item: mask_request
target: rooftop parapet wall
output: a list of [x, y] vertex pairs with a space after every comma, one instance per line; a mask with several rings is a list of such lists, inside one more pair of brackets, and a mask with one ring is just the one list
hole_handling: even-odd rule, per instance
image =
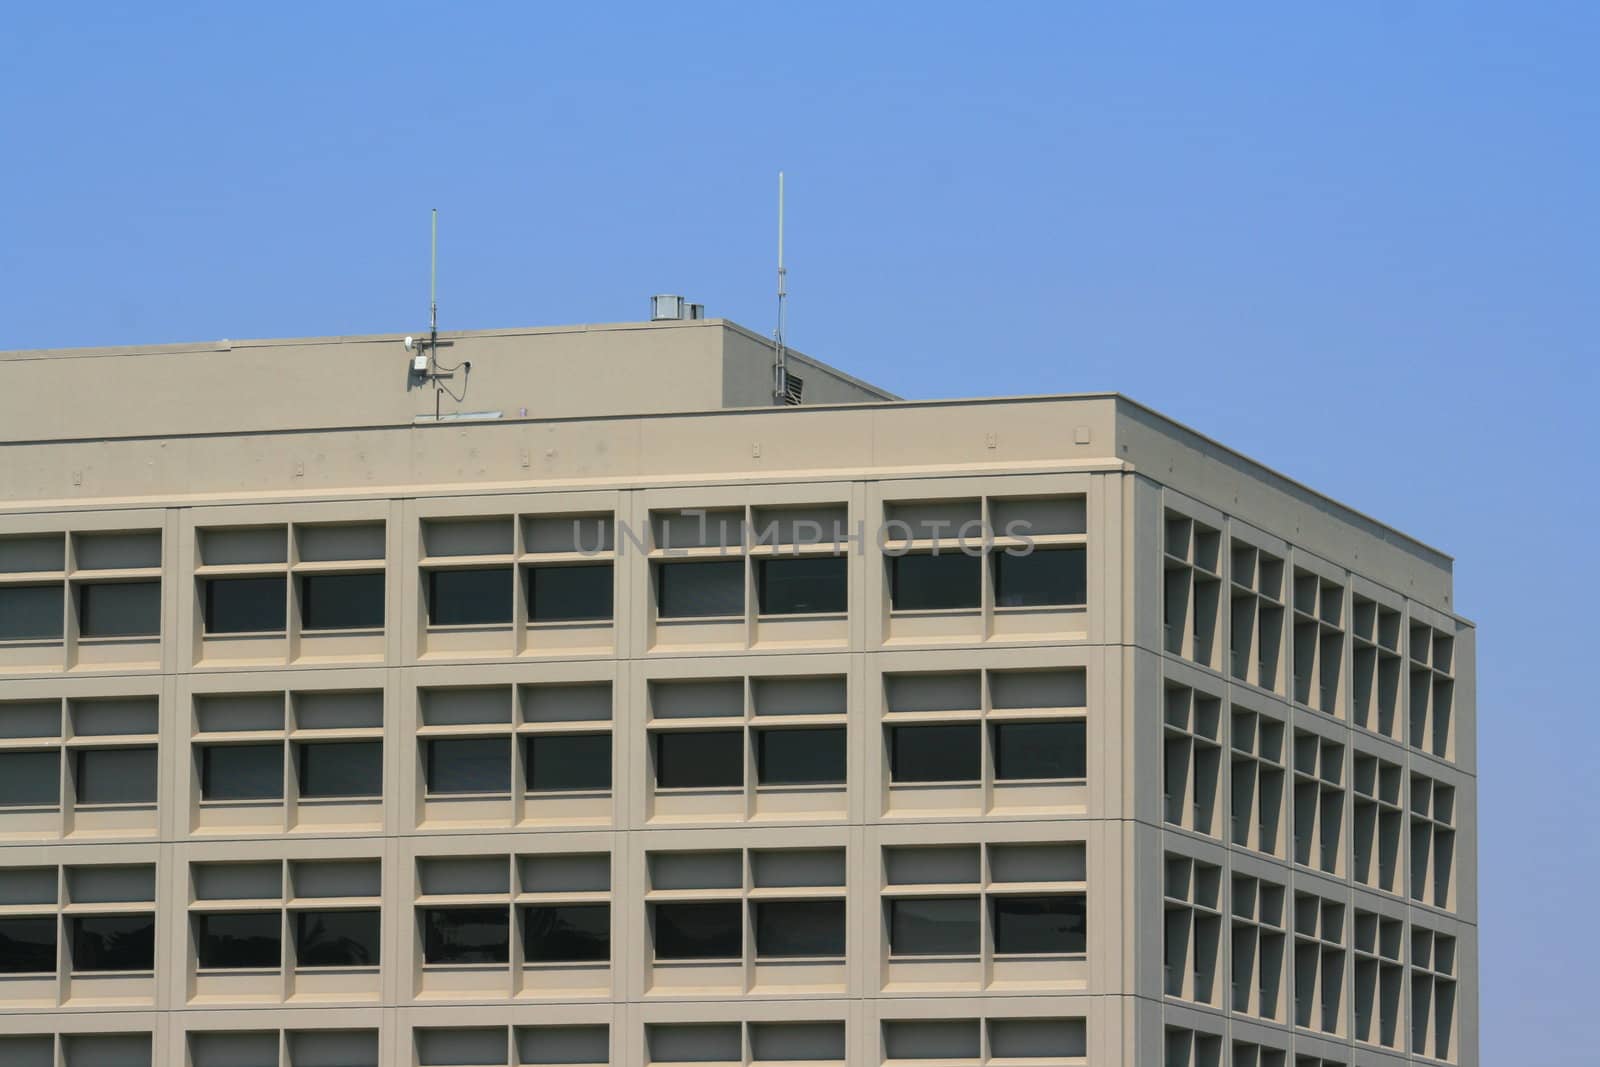
[[1445, 612], [1452, 613], [1453, 562], [1448, 555], [1370, 517], [1321, 494], [1129, 399], [1117, 398], [1118, 456], [1148, 477], [1324, 559]]
[[[388, 426], [435, 414], [434, 387], [409, 373], [411, 354], [396, 335], [0, 353], [0, 440], [15, 442]], [[722, 319], [442, 334], [438, 361], [447, 368], [471, 362], [447, 380], [440, 413], [496, 411], [512, 417], [548, 418], [710, 410], [725, 407], [771, 405], [772, 344]], [[893, 396], [797, 353], [792, 365], [807, 381], [807, 399], [835, 403], [887, 400]]]
[[222, 433], [12, 444], [0, 453], [0, 513], [114, 506], [189, 505], [365, 496], [418, 496], [536, 489], [623, 488], [669, 485], [999, 474], [1068, 470], [1133, 470], [1440, 610], [1450, 611], [1451, 567], [1449, 557], [1118, 396], [1111, 395], [836, 405], [562, 419], [502, 418], [490, 421], [253, 433]]

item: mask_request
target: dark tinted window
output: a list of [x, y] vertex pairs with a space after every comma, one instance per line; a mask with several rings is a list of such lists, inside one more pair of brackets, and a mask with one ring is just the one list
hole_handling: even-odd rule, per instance
[[757, 561], [759, 609], [762, 614], [840, 613], [848, 609], [848, 559], [843, 556], [770, 558]]
[[981, 557], [967, 555], [955, 548], [937, 555], [915, 554], [889, 558], [891, 582], [891, 604], [895, 610], [933, 610], [979, 607], [981, 597]]
[[301, 579], [301, 626], [305, 630], [378, 629], [384, 627], [385, 607], [385, 573], [304, 575]]
[[482, 908], [435, 908], [422, 910], [425, 963], [436, 964], [505, 963], [509, 962], [509, 911], [504, 907]]
[[154, 914], [133, 914], [129, 915], [98, 915], [74, 917], [70, 920], [70, 945], [73, 970], [79, 972], [133, 971], [151, 971], [154, 965]]
[[302, 967], [346, 967], [377, 966], [380, 962], [380, 911], [376, 909], [301, 912], [294, 915], [294, 924], [297, 966]]
[[977, 955], [980, 948], [980, 918], [978, 897], [956, 897], [955, 898], [897, 899], [890, 902], [890, 952], [895, 955]]
[[75, 752], [75, 773], [76, 799], [78, 804], [151, 804], [156, 801], [157, 785], [157, 749], [153, 746], [130, 748], [80, 749]]
[[56, 969], [56, 949], [57, 919], [52, 917], [0, 917], [0, 974], [28, 974], [53, 973]]
[[335, 797], [376, 797], [382, 795], [382, 742], [374, 740], [299, 744], [297, 750], [300, 796], [310, 798]]
[[662, 618], [741, 616], [745, 613], [745, 588], [744, 565], [742, 559], [667, 563], [658, 564], [656, 570], [658, 593], [658, 615]]
[[742, 786], [744, 781], [744, 753], [743, 730], [720, 730], [716, 731], [660, 731], [655, 734], [656, 780], [658, 788], [709, 788]]
[[79, 587], [79, 632], [86, 637], [154, 636], [160, 632], [160, 581], [83, 585]]
[[590, 905], [563, 905], [526, 907], [522, 911], [525, 957], [528, 962], [589, 962], [610, 960], [610, 910], [607, 904]]
[[201, 751], [201, 793], [204, 800], [242, 800], [281, 799], [283, 795], [283, 754], [281, 744], [270, 744], [205, 746]]
[[846, 779], [846, 729], [841, 727], [760, 730], [756, 733], [758, 780], [763, 784], [808, 784], [843, 783]]
[[999, 954], [1044, 953], [1082, 953], [1086, 951], [1086, 898], [1082, 895], [1062, 896], [999, 896], [991, 898], [995, 952]]
[[1086, 603], [1086, 551], [1081, 548], [1039, 548], [1026, 555], [1012, 555], [1005, 551], [997, 551], [992, 554], [995, 586], [995, 606], [1000, 607], [1014, 607], [1064, 605], [1080, 605]]
[[580, 734], [551, 733], [529, 736], [526, 740], [525, 763], [529, 789], [536, 791], [610, 791], [612, 784], [612, 741], [610, 733]]
[[208, 579], [204, 581], [204, 604], [203, 608], [205, 631], [213, 634], [281, 631], [285, 629], [286, 611], [286, 579], [281, 576], [250, 578]]
[[201, 969], [278, 968], [281, 961], [281, 920], [279, 911], [265, 912], [203, 913], [194, 916], [195, 941], [198, 965]]
[[29, 586], [0, 586], [0, 640], [57, 640], [62, 637], [64, 622], [63, 614], [62, 585], [56, 584]]
[[892, 727], [890, 733], [891, 779], [896, 782], [977, 781], [981, 776], [981, 738], [979, 724], [947, 724]]
[[513, 593], [511, 570], [508, 566], [472, 569], [431, 571], [428, 575], [428, 621], [434, 625], [503, 624], [511, 622]]
[[511, 761], [511, 741], [509, 737], [436, 739], [425, 742], [427, 792], [433, 794], [505, 793], [510, 791]]
[[996, 779], [1080, 779], [1086, 777], [1086, 724], [1082, 719], [1062, 722], [1017, 722], [996, 724], [994, 734]]
[[755, 932], [757, 956], [762, 958], [783, 957], [843, 957], [846, 945], [845, 900], [805, 900], [801, 901], [762, 901], [755, 904]]
[[613, 565], [608, 563], [598, 564], [530, 568], [528, 572], [529, 618], [537, 622], [608, 620], [613, 617]]
[[659, 959], [736, 959], [742, 955], [743, 905], [736, 901], [660, 903], [653, 905], [655, 942], [655, 956]]
[[0, 752], [0, 807], [57, 806], [60, 798], [60, 753], [56, 750]]

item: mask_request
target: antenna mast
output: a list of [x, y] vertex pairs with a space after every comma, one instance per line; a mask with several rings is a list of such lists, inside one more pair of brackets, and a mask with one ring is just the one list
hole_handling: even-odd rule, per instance
[[430, 330], [429, 353], [430, 370], [433, 376], [436, 395], [436, 422], [440, 418], [442, 385], [438, 377], [437, 342], [437, 298], [436, 287], [437, 265], [437, 208], [432, 208], [431, 214], [430, 275]]
[[786, 313], [786, 271], [783, 254], [784, 236], [784, 173], [780, 171], [778, 177], [778, 246], [777, 269], [777, 324], [774, 332], [775, 350], [773, 401], [780, 406], [788, 403], [787, 353], [784, 336]]

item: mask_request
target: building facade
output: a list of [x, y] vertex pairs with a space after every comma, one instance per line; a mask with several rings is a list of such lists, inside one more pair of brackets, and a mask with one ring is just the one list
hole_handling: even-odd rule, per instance
[[1307, 1067], [1477, 1061], [1474, 629], [1453, 611], [1450, 559], [1117, 395], [905, 402], [796, 354], [802, 404], [771, 406], [771, 344], [723, 320], [450, 335], [438, 354], [442, 396], [394, 337], [0, 354], [0, 1064], [22, 1067], [620, 1064], [1099, 1065]]

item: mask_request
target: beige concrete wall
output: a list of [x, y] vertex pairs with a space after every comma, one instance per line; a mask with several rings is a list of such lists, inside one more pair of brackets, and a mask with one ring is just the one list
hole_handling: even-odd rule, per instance
[[[1421, 590], [1448, 604], [1450, 587], [1423, 568], [1402, 566], [1416, 546], [1362, 537], [1371, 521], [1333, 516], [1315, 501], [1282, 501], [1298, 491], [1244, 478], [1227, 457], [1206, 457], [1202, 446], [1173, 449], [1165, 472], [1133, 478], [1131, 570], [1135, 586], [1125, 692], [1134, 764], [1127, 780], [1144, 786], [1127, 798], [1136, 824], [1136, 987], [1150, 1004], [1140, 1042], [1173, 1041], [1201, 1064], [1214, 1048], [1236, 1050], [1233, 1062], [1277, 1048], [1324, 1063], [1398, 1063], [1413, 1053], [1413, 1025], [1424, 1029], [1426, 1058], [1478, 1063], [1475, 634], [1473, 625], [1428, 603]], [[1273, 672], [1260, 668], [1262, 588], [1261, 564], [1281, 572], [1282, 621]], [[1214, 542], [1214, 564], [1194, 566], [1187, 609], [1169, 615], [1171, 577], [1190, 573], [1201, 531]], [[1239, 935], [1258, 930], [1243, 1006], [1234, 1001]], [[1173, 914], [1189, 915], [1187, 952], [1166, 953]], [[1172, 876], [1174, 864], [1192, 878], [1206, 870], [1216, 882], [1204, 897]], [[1270, 1003], [1262, 1002], [1264, 956], [1281, 968]], [[1261, 894], [1278, 894], [1281, 910], [1274, 919], [1262, 915]], [[1215, 627], [1209, 647], [1194, 640], [1203, 614]], [[1263, 833], [1260, 815], [1269, 798], [1276, 809], [1272, 834]], [[1217, 587], [1219, 602], [1202, 612], [1201, 582]], [[1146, 467], [1160, 463], [1157, 441], [1144, 437]], [[1397, 983], [1398, 999], [1380, 1005], [1386, 977]], [[1412, 988], [1443, 990], [1414, 1002]], [[1230, 506], [1212, 508], [1189, 489]], [[1451, 953], [1427, 955], [1446, 942]]]
[[[411, 374], [400, 334], [371, 337], [222, 341], [204, 344], [0, 353], [0, 373], [7, 386], [0, 400], [0, 440], [27, 441], [391, 425], [435, 413], [435, 389]], [[445, 368], [472, 363], [450, 374], [439, 408], [442, 413], [500, 411], [506, 417], [550, 418], [771, 406], [771, 348], [738, 327], [719, 320], [444, 333], [438, 359]], [[853, 402], [882, 399], [888, 395], [800, 356], [813, 402]]]
[[[21, 867], [154, 863], [158, 870], [158, 964], [154, 978], [133, 977], [86, 995], [79, 980], [57, 981], [51, 1004], [0, 1003], [0, 1034], [151, 1031], [157, 1062], [179, 1062], [189, 1034], [230, 1028], [254, 1032], [369, 1026], [381, 1034], [385, 1063], [411, 1064], [419, 1029], [579, 1020], [611, 1025], [610, 1063], [644, 1064], [647, 1028], [658, 1023], [835, 1020], [848, 1025], [848, 1063], [883, 1063], [883, 1022], [916, 1026], [950, 1018], [997, 1021], [1057, 1016], [1084, 1022], [1089, 1062], [1128, 1062], [1115, 1003], [1125, 979], [1125, 836], [1115, 815], [1121, 733], [1090, 727], [1091, 779], [1051, 808], [987, 799], [989, 786], [958, 787], [941, 796], [889, 787], [882, 744], [885, 675], [1051, 669], [1085, 672], [1085, 715], [1120, 706], [1115, 653], [1108, 658], [1104, 620], [1119, 613], [1115, 580], [1094, 585], [1095, 608], [1047, 617], [1028, 634], [1006, 633], [992, 609], [927, 618], [893, 618], [887, 605], [881, 555], [854, 550], [849, 617], [771, 633], [753, 616], [730, 637], [719, 623], [665, 632], [650, 623], [648, 575], [655, 556], [617, 555], [617, 619], [577, 647], [544, 645], [537, 630], [439, 634], [420, 624], [416, 609], [424, 523], [456, 516], [565, 514], [605, 508], [641, 527], [659, 509], [841, 502], [872, 528], [893, 501], [949, 497], [1084, 496], [1097, 577], [1117, 574], [1120, 475], [1069, 473], [986, 478], [908, 478], [869, 483], [833, 480], [574, 492], [444, 493], [419, 498], [190, 506], [133, 512], [38, 513], [7, 518], [5, 532], [150, 528], [163, 532], [164, 641], [127, 651], [145, 659], [58, 668], [12, 658], [0, 679], [0, 700], [73, 699], [115, 693], [155, 695], [161, 704], [162, 778], [158, 820], [86, 837], [73, 831], [82, 813], [65, 809], [52, 826], [28, 816], [0, 814], [0, 874]], [[646, 785], [651, 686], [672, 680], [837, 675], [848, 681], [849, 785], [836, 799], [766, 811], [771, 796], [729, 807], [717, 797], [677, 798], [668, 810]], [[649, 964], [643, 911], [651, 856], [675, 851], [843, 848], [852, 951], [836, 973], [806, 978], [751, 961], [686, 977]], [[555, 851], [610, 854], [614, 957], [594, 992], [544, 984], [518, 967], [463, 973], [421, 966], [413, 926], [417, 862], [437, 856], [539, 856]], [[1043, 961], [981, 959], [928, 962], [883, 960], [884, 850], [933, 842], [980, 850], [1023, 844], [1081, 848], [1090, 894], [1090, 948], [1084, 958]], [[611, 683], [616, 791], [599, 811], [538, 812], [521, 796], [447, 807], [422, 795], [416, 756], [423, 693], [455, 687], [528, 686], [581, 680]], [[359, 856], [383, 861], [384, 967], [329, 984], [298, 973], [223, 975], [196, 972], [188, 932], [193, 864], [288, 860], [290, 864]], [[193, 578], [205, 565], [199, 530], [385, 521], [389, 627], [377, 642], [318, 649], [296, 637], [218, 641], [198, 628]], [[190, 745], [205, 740], [197, 699], [335, 690], [382, 692], [387, 801], [346, 811], [331, 825], [298, 802], [219, 806], [198, 800]], [[293, 743], [293, 734], [270, 730], [251, 737]]]
[[[63, 539], [62, 563], [0, 574], [0, 583], [103, 581], [74, 546], [93, 532], [158, 532], [162, 638], [84, 641], [69, 621], [61, 641], [0, 643], [0, 702], [61, 701], [69, 732], [74, 700], [146, 696], [160, 702], [161, 790], [153, 811], [0, 810], [0, 872], [153, 863], [159, 879], [157, 972], [93, 983], [68, 975], [0, 983], [0, 1035], [46, 1035], [53, 1063], [79, 1036], [148, 1032], [155, 1063], [182, 1063], [195, 1033], [226, 1030], [268, 1033], [288, 1065], [301, 1032], [348, 1026], [376, 1032], [383, 1063], [413, 1064], [430, 1029], [500, 1027], [510, 1050], [520, 1028], [561, 1022], [609, 1025], [609, 1062], [648, 1063], [650, 1027], [675, 1022], [738, 1023], [744, 1063], [762, 1024], [794, 1019], [844, 1023], [848, 1064], [883, 1065], [885, 1024], [975, 1019], [989, 1060], [1008, 1019], [1081, 1018], [1087, 1056], [1049, 1062], [1159, 1065], [1181, 1043], [1191, 1065], [1245, 1063], [1253, 1046], [1300, 1063], [1407, 1063], [1412, 983], [1456, 985], [1448, 1060], [1476, 1064], [1476, 893], [1473, 629], [1451, 612], [1449, 559], [1120, 399], [1107, 396], [645, 415], [410, 426], [409, 412], [374, 427], [0, 445], [0, 538], [42, 533]], [[654, 615], [651, 575], [660, 551], [618, 545], [614, 622], [552, 629], [528, 624], [523, 591], [510, 627], [430, 628], [421, 602], [431, 521], [516, 517], [508, 567], [536, 564], [522, 519], [606, 512], [640, 532], [664, 509], [841, 505], [870, 535], [850, 548], [848, 613], [793, 621], [759, 616], [664, 626]], [[652, 855], [708, 850], [750, 855], [765, 849], [843, 849], [851, 950], [806, 987], [749, 957], [732, 966], [667, 974], [645, 952]], [[886, 957], [882, 899], [894, 895], [884, 851], [918, 843], [991, 850], [1024, 843], [1082, 848], [1089, 946], [1082, 959], [898, 961]], [[420, 859], [525, 856], [608, 853], [614, 963], [563, 986], [520, 966], [483, 970], [423, 967], [414, 922]], [[1002, 792], [993, 779], [935, 791], [898, 789], [885, 775], [886, 679], [905, 673], [992, 677], [1023, 670], [1082, 671], [1084, 706], [1055, 710], [1088, 722], [1088, 779]], [[778, 679], [818, 675], [845, 679], [850, 773], [843, 791], [660, 796], [649, 779], [654, 687], [675, 681]], [[1071, 610], [896, 613], [888, 601], [885, 558], [872, 535], [901, 504], [931, 501], [999, 502], [1082, 498], [1089, 603]], [[383, 967], [330, 980], [293, 973], [198, 975], [187, 935], [196, 862], [310, 862], [355, 855], [382, 861]], [[418, 765], [427, 693], [461, 687], [523, 688], [576, 682], [609, 683], [615, 788], [602, 800], [551, 805], [521, 792], [446, 804], [425, 794]], [[382, 803], [217, 805], [198, 799], [193, 745], [208, 742], [196, 700], [241, 694], [299, 695], [333, 690], [381, 693], [384, 750]], [[205, 530], [311, 528], [381, 522], [387, 613], [380, 633], [305, 634], [292, 613], [284, 633], [218, 640], [200, 626], [197, 579], [213, 573], [201, 547]], [[1285, 945], [1296, 943], [1295, 894], [1343, 909], [1318, 951], [1343, 964], [1332, 1030], [1290, 1026], [1294, 962], [1288, 953], [1276, 1018], [1228, 1009], [1236, 877], [1283, 888]], [[1234, 548], [1282, 563], [1283, 638], [1274, 672], [1234, 671], [1232, 598], [1262, 595], [1235, 565]], [[1234, 717], [1281, 726], [1282, 809], [1272, 843], [1232, 840], [1234, 761], [1263, 755]], [[1400, 1048], [1360, 1039], [1355, 1003], [1367, 964], [1401, 973]], [[1167, 985], [1165, 913], [1219, 930], [1209, 994], [1185, 957], [1183, 981]], [[1375, 811], [1398, 816], [1397, 876], [1386, 886], [1360, 872], [1356, 828]], [[725, 368], [738, 364], [763, 388], [761, 344], [732, 333], [745, 355], [707, 358], [713, 407], [740, 399]], [[1208, 629], [1188, 607], [1169, 631], [1166, 593], [1174, 572], [1219, 594]], [[1361, 697], [1357, 658], [1400, 664], [1390, 720]], [[1172, 741], [1188, 754], [1214, 747], [1214, 776], [1187, 762], [1177, 808], [1166, 797]], [[1216, 534], [1214, 560], [1169, 553], [1171, 521]], [[1436, 746], [1431, 703], [1413, 739], [1412, 675], [1429, 702], [1448, 689], [1452, 721]], [[305, 560], [293, 551], [254, 570], [288, 575], [374, 565]], [[1453, 860], [1441, 892], [1414, 859], [1453, 834]], [[1171, 893], [1170, 862], [1216, 873], [1216, 891]], [[1338, 618], [1294, 614], [1295, 577], [1303, 572]], [[1367, 922], [1399, 923], [1400, 956], [1362, 949]], [[1296, 669], [1318, 670], [1338, 650], [1326, 691], [1298, 699]], [[0, 750], [81, 746], [70, 733], [0, 741]], [[1400, 626], [1392, 648], [1357, 620], [1366, 607]], [[1453, 960], [1412, 958], [1416, 940], [1454, 939]], [[1318, 626], [1313, 658], [1299, 665], [1294, 626]], [[485, 731], [520, 737], [545, 727], [516, 716]], [[655, 340], [711, 336], [696, 325], [640, 331]], [[257, 738], [289, 747], [301, 741], [289, 720]], [[1296, 819], [1309, 818], [1313, 855], [1299, 862]], [[986, 723], [995, 712], [987, 696], [957, 717]], [[1395, 797], [1362, 775], [1397, 773]], [[747, 704], [738, 728], [757, 729], [759, 715]], [[1297, 743], [1321, 762], [1302, 774]], [[962, 891], [1004, 891], [983, 877]], [[1215, 700], [1213, 721], [1192, 709]]]

